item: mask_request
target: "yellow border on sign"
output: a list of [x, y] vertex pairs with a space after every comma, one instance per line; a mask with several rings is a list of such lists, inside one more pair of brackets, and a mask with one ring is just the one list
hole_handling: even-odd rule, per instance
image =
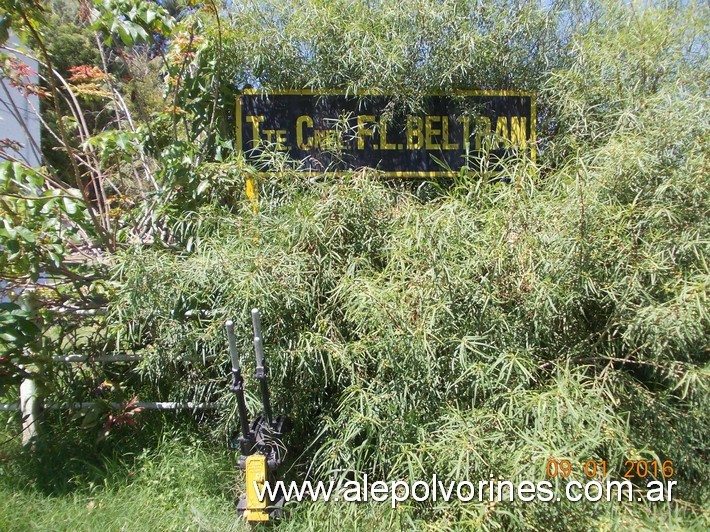
[[[248, 95], [279, 96], [283, 95], [306, 96], [316, 96], [320, 95], [329, 96], [337, 95], [356, 98], [371, 96], [396, 96], [397, 94], [389, 92], [382, 92], [369, 90], [361, 93], [336, 89], [310, 90], [312, 89], [289, 90], [244, 89], [237, 94], [236, 101], [236, 135], [235, 149], [237, 153], [243, 153], [242, 134], [242, 106], [241, 95]], [[530, 157], [534, 164], [536, 160], [536, 99], [534, 94], [526, 91], [504, 90], [455, 90], [453, 91], [436, 91], [428, 92], [425, 96], [512, 96], [529, 97], [531, 101], [531, 110]], [[388, 172], [375, 170], [386, 178], [397, 178], [424, 179], [440, 177], [455, 177], [459, 173], [454, 171], [393, 171]], [[246, 195], [251, 200], [254, 211], [258, 208], [257, 201], [258, 193], [254, 177], [248, 177], [246, 184]], [[354, 169], [349, 171], [324, 171], [338, 177], [358, 170]], [[258, 172], [257, 175], [268, 175], [268, 172]]]
[[[360, 93], [347, 91], [340, 89], [325, 89], [316, 91], [311, 89], [293, 90], [277, 90], [271, 91], [264, 89], [244, 89], [238, 94], [249, 95], [273, 95], [277, 96], [282, 95], [340, 95], [352, 97], [375, 96], [394, 96], [399, 94], [388, 92], [369, 91]], [[452, 91], [434, 91], [428, 92], [425, 96], [526, 96], [534, 98], [534, 94], [526, 91], [504, 90], [454, 90]]]

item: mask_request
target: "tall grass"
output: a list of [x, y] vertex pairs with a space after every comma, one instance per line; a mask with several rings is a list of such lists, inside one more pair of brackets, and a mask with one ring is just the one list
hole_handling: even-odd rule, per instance
[[[261, 307], [273, 380], [274, 402], [297, 422], [291, 449], [297, 455], [306, 449], [294, 472], [308, 470], [319, 479], [351, 469], [383, 478], [426, 478], [434, 472], [460, 478], [544, 479], [544, 464], [549, 457], [606, 460], [618, 474], [625, 458], [672, 459], [678, 467], [681, 497], [691, 506], [703, 502], [704, 488], [695, 483], [709, 473], [701, 457], [707, 436], [706, 281], [701, 213], [706, 207], [687, 194], [673, 216], [693, 220], [688, 227], [656, 214], [667, 202], [657, 187], [643, 187], [630, 207], [624, 189], [606, 178], [629, 162], [615, 157], [604, 164], [600, 149], [595, 167], [562, 168], [544, 179], [526, 165], [509, 169], [511, 184], [460, 184], [434, 200], [422, 201], [412, 193], [387, 186], [368, 175], [301, 186], [298, 181], [274, 183], [283, 196], [275, 207], [265, 202], [258, 216], [247, 212], [219, 221], [218, 237], [201, 234], [196, 251], [183, 257], [145, 249], [124, 257], [120, 272], [127, 303], [120, 312], [120, 320], [147, 325], [141, 335], [168, 378], [186, 383], [180, 393], [206, 388], [214, 395], [225, 389], [226, 359], [221, 323], [229, 316], [240, 322], [242, 353], [250, 353], [248, 308]], [[444, 508], [414, 508], [414, 515], [466, 524], [518, 526], [548, 510], [512, 505], [491, 508], [472, 504]], [[661, 179], [658, 187], [702, 187], [702, 168], [690, 156]], [[554, 510], [566, 517], [591, 523], [617, 519], [614, 505], [561, 505]], [[215, 312], [209, 323], [195, 324], [171, 318], [169, 312], [189, 296], [190, 305]], [[218, 357], [207, 370], [190, 365], [186, 373], [170, 371], [171, 364], [198, 355]], [[656, 139], [647, 140], [656, 152]]]
[[149, 426], [160, 427], [160, 417], [153, 416], [143, 430], [146, 434], [126, 434], [99, 448], [87, 442], [86, 435], [78, 434], [73, 424], [56, 418], [53, 423], [64, 428], [41, 439], [32, 453], [21, 449], [16, 440], [3, 446], [0, 460], [0, 529], [8, 531], [35, 530], [191, 530], [236, 531], [246, 529], [234, 516], [235, 478], [232, 458], [222, 447], [206, 445], [194, 436], [186, 436], [185, 430], [190, 428], [183, 423], [171, 431], [149, 430]]

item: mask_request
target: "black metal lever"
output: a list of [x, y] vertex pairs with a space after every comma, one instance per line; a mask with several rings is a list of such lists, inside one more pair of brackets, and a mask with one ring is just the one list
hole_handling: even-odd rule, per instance
[[240, 446], [243, 454], [251, 454], [254, 442], [254, 435], [250, 429], [244, 392], [244, 381], [241, 373], [241, 369], [239, 357], [237, 350], [234, 332], [234, 324], [232, 320], [228, 320], [225, 325], [227, 333], [230, 354], [232, 365], [232, 383], [229, 390], [236, 394], [242, 435], [240, 439]]
[[252, 318], [254, 337], [254, 344], [256, 359], [256, 378], [260, 383], [261, 396], [264, 412], [264, 416], [268, 426], [272, 425], [273, 418], [267, 381], [267, 367], [264, 355], [260, 316], [258, 308], [252, 309]]

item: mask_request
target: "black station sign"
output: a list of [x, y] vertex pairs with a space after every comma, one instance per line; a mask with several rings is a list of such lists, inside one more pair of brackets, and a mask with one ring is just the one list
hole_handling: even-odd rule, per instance
[[428, 177], [451, 176], [465, 167], [475, 169], [484, 155], [494, 160], [510, 155], [526, 153], [534, 160], [535, 122], [535, 101], [531, 94], [506, 91], [464, 92], [426, 97], [416, 111], [400, 109], [393, 97], [386, 95], [348, 95], [336, 92], [273, 92], [245, 91], [237, 97], [236, 120], [236, 146], [249, 160], [262, 170], [269, 170], [269, 162], [275, 153], [286, 154], [294, 167], [306, 171], [328, 171], [339, 172], [367, 167], [377, 169], [390, 177]]

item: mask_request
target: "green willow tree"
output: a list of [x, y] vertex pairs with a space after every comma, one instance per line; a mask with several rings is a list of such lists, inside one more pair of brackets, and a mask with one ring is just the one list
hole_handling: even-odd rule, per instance
[[[469, 2], [274, 1], [193, 4], [175, 18], [151, 2], [107, 1], [97, 4], [96, 27], [104, 39], [130, 55], [151, 42], [163, 71], [164, 107], [91, 136], [82, 145], [99, 151], [108, 180], [120, 173], [151, 176], [150, 187], [118, 188], [110, 197], [122, 198], [114, 239], [105, 244], [110, 282], [105, 349], [141, 353], [145, 358], [132, 374], [131, 391], [172, 399], [215, 400], [224, 406], [212, 421], [217, 438], [233, 425], [235, 408], [225, 382], [228, 372], [223, 323], [228, 317], [237, 321], [242, 353], [250, 352], [248, 310], [260, 306], [276, 404], [294, 417], [290, 476], [328, 479], [368, 473], [370, 480], [466, 479], [545, 480], [547, 459], [569, 459], [574, 466], [571, 478], [555, 480], [560, 490], [568, 480], [586, 480], [582, 466], [588, 460], [607, 463], [608, 479], [621, 479], [626, 459], [673, 460], [677, 485], [674, 504], [645, 503], [410, 502], [393, 510], [386, 505], [309, 503], [296, 507], [281, 528], [301, 529], [314, 522], [328, 528], [522, 529], [706, 527], [707, 523], [708, 358], [707, 253], [708, 217], [707, 144], [707, 6], [696, 2], [532, 1]], [[291, 172], [275, 157], [272, 172], [259, 178], [259, 211], [254, 213], [242, 190], [254, 171], [232, 148], [234, 95], [247, 85], [265, 90], [340, 88], [356, 94], [370, 89], [393, 94], [394, 104], [415, 107], [432, 90], [515, 89], [538, 94], [539, 161], [509, 160], [497, 176], [462, 175], [448, 183], [385, 183], [368, 170], [343, 177]], [[112, 77], [104, 82], [113, 106], [123, 94]], [[83, 208], [97, 218], [97, 207], [84, 200]]]

